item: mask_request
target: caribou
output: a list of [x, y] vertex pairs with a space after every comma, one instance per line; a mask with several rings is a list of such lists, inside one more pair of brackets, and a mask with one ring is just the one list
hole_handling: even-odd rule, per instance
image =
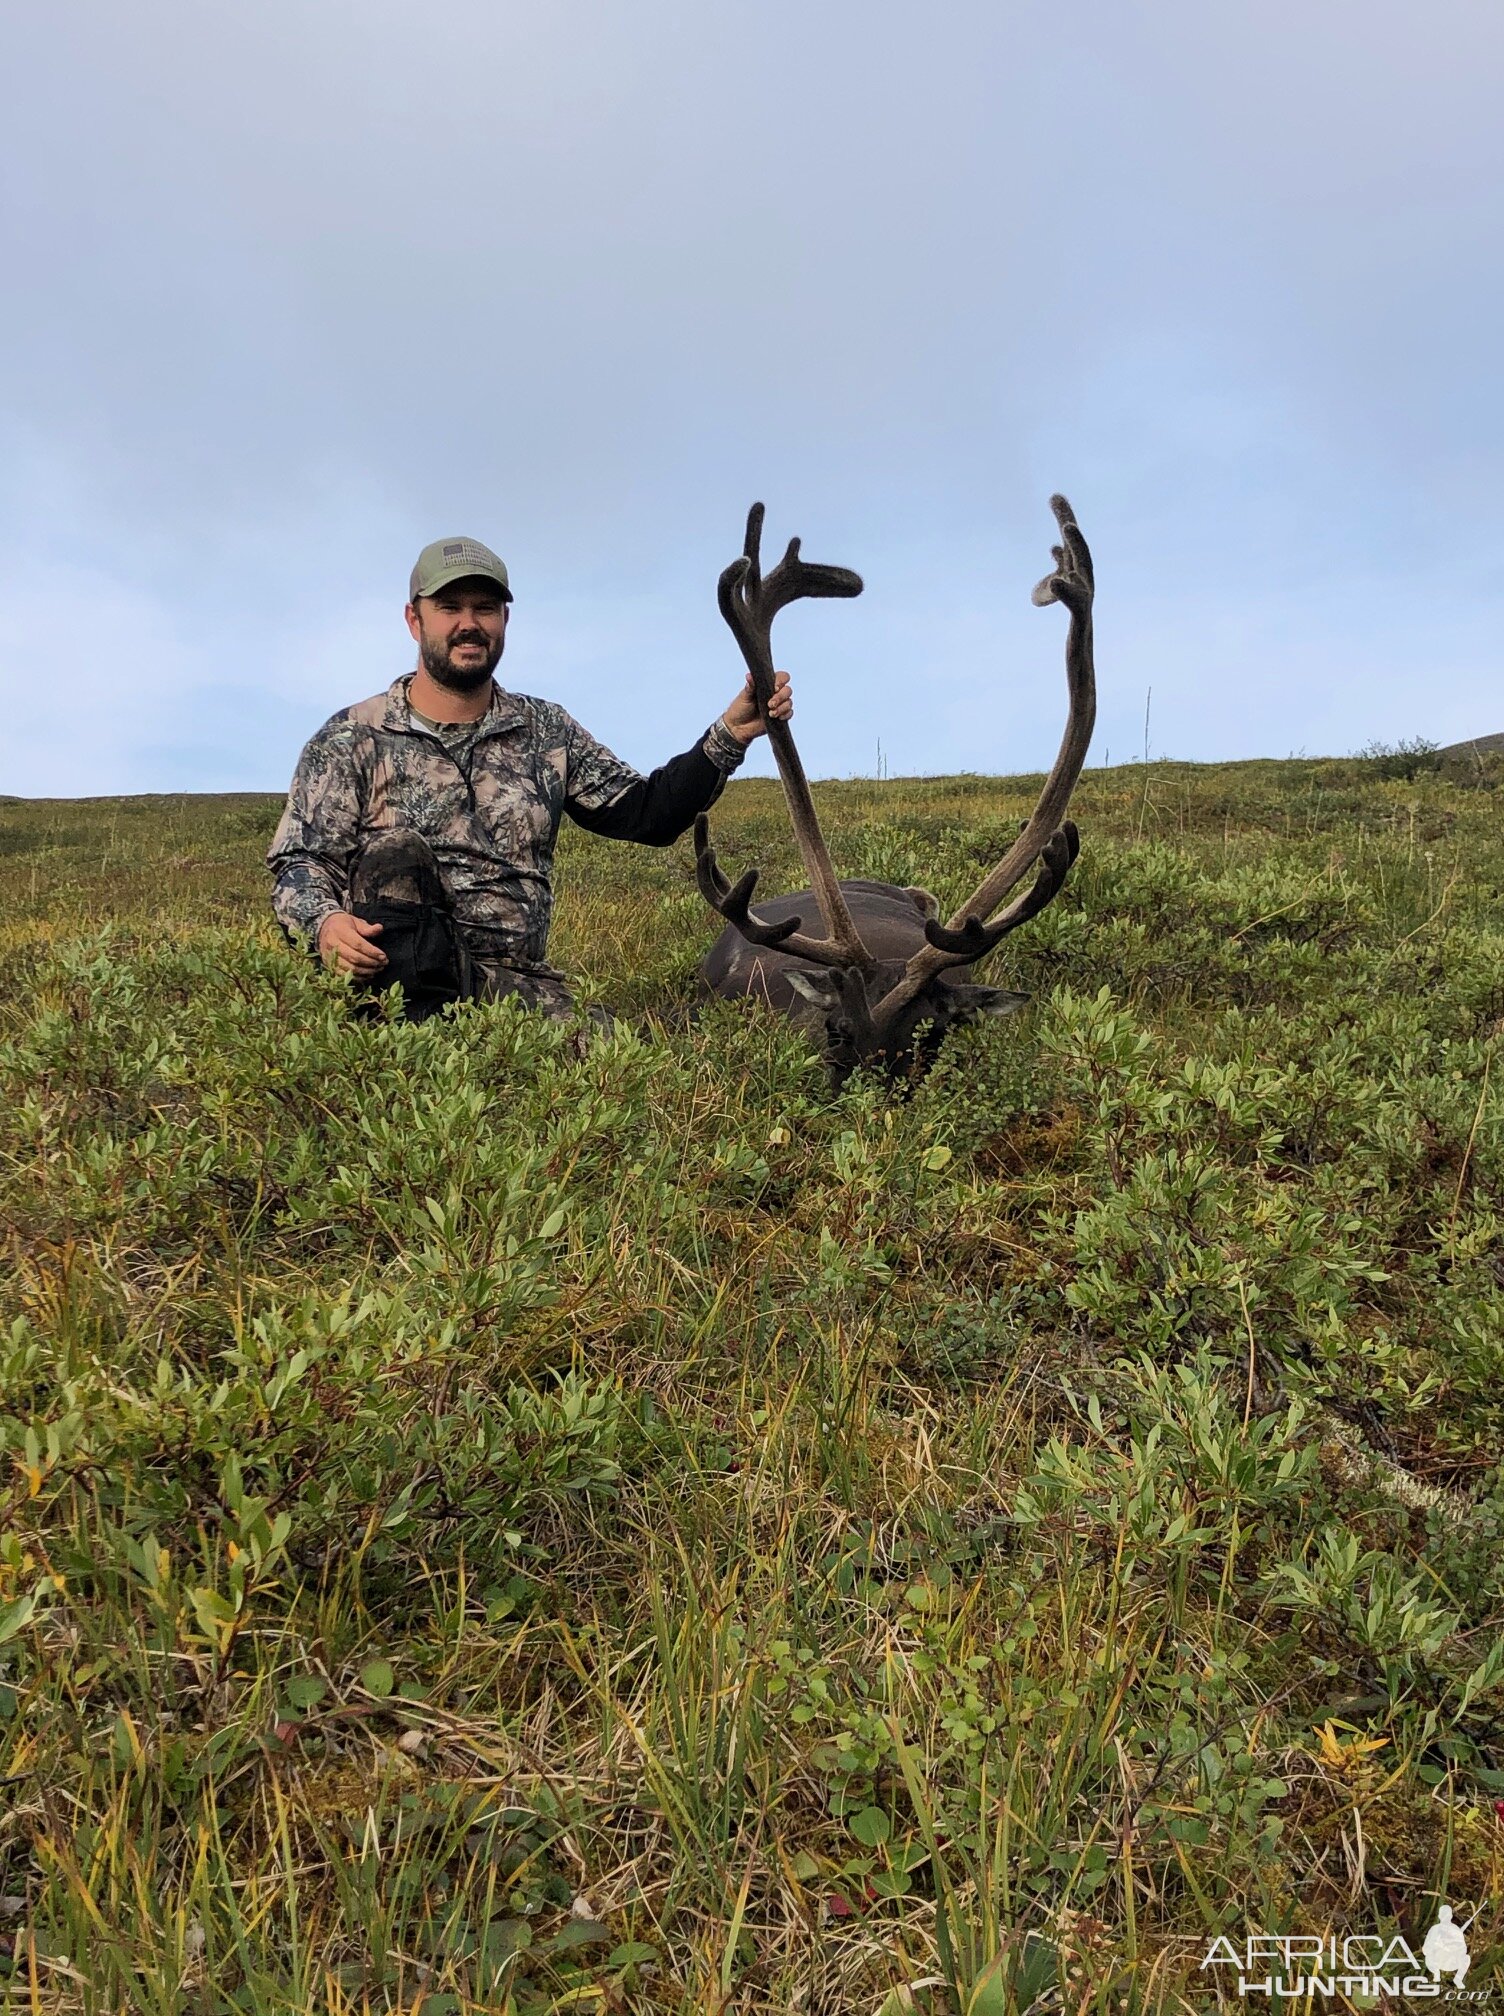
[[[1052, 570], [1032, 591], [1035, 605], [1063, 604], [1070, 615], [1065, 649], [1069, 712], [1059, 752], [1028, 820], [1004, 855], [955, 913], [942, 923], [937, 898], [924, 888], [836, 878], [791, 730], [765, 713], [775, 686], [770, 627], [779, 611], [800, 598], [853, 598], [864, 584], [850, 569], [804, 561], [797, 537], [766, 577], [761, 570], [762, 503], [749, 512], [743, 553], [719, 577], [719, 606], [748, 666], [779, 770], [810, 887], [751, 908], [760, 870], [749, 867], [734, 884], [720, 868], [703, 812], [695, 821], [696, 876], [700, 892], [726, 925], [699, 968], [701, 982], [718, 997], [758, 997], [818, 1034], [831, 1081], [838, 1086], [863, 1064], [898, 1078], [927, 1069], [949, 1029], [986, 1016], [1014, 1013], [1029, 996], [972, 980], [972, 969], [1007, 936], [1039, 913], [1062, 889], [1080, 848], [1077, 828], [1064, 816], [1090, 744], [1095, 718], [1092, 559], [1068, 501], [1058, 494], [1049, 500], [1060, 531]], [[823, 937], [804, 928], [812, 903], [824, 921]], [[1011, 895], [1033, 868], [1038, 872], [1028, 889]]]

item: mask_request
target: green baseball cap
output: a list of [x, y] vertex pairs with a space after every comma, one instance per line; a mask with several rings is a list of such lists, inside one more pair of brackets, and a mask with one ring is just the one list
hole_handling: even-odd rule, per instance
[[421, 596], [431, 596], [450, 583], [468, 577], [480, 576], [495, 581], [505, 602], [512, 599], [506, 566], [489, 548], [474, 539], [457, 537], [436, 541], [426, 546], [420, 554], [410, 577], [410, 601], [414, 602]]

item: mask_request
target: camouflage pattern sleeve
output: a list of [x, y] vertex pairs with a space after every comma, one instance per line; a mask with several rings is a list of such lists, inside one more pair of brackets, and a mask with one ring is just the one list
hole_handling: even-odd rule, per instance
[[593, 812], [613, 802], [632, 786], [644, 782], [642, 774], [618, 757], [595, 738], [576, 720], [561, 709], [566, 759], [565, 800], [569, 812]]
[[724, 775], [728, 775], [741, 765], [747, 754], [746, 745], [727, 728], [723, 717], [717, 717], [703, 738], [703, 748], [708, 758]]
[[324, 919], [344, 907], [348, 868], [360, 834], [362, 791], [354, 736], [346, 719], [338, 715], [309, 741], [300, 757], [286, 805], [266, 858], [274, 878], [272, 907], [283, 928], [315, 945]]

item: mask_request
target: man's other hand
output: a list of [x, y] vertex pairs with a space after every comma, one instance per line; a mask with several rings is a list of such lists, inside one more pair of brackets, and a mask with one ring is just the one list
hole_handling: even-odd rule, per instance
[[388, 963], [385, 953], [373, 942], [383, 930], [383, 925], [365, 921], [345, 912], [335, 912], [326, 917], [319, 930], [318, 953], [326, 966], [357, 978], [369, 978], [383, 969]]
[[[745, 745], [766, 732], [757, 705], [750, 671], [742, 690], [722, 717], [726, 726]], [[768, 708], [769, 719], [785, 722], [790, 721], [793, 710], [793, 698], [789, 675], [785, 670], [775, 672], [775, 689]]]

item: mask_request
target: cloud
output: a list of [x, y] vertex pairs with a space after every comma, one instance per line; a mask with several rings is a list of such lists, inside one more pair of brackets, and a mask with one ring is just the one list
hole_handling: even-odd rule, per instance
[[400, 0], [214, 11], [179, 0], [81, 1], [62, 15], [16, 10], [3, 31], [17, 93], [0, 235], [25, 297], [0, 330], [0, 564], [12, 618], [0, 665], [10, 724], [0, 790], [71, 776], [80, 790], [280, 785], [317, 720], [406, 666], [400, 602], [411, 555], [438, 531], [470, 529], [506, 553], [520, 590], [508, 678], [554, 694], [639, 764], [682, 748], [740, 676], [712, 596], [752, 497], [767, 498], [771, 530], [865, 573], [861, 603], [782, 618], [779, 646], [800, 684], [801, 747], [817, 775], [870, 767], [879, 731], [893, 767], [934, 770], [1046, 763], [1059, 730], [1059, 639], [1026, 599], [1046, 557], [1048, 491], [1067, 488], [1100, 555], [1102, 736], [1135, 747], [1146, 685], [1176, 753], [1208, 756], [1495, 728], [1504, 408], [1492, 355], [1504, 290], [1488, 250], [1504, 180], [1497, 88], [1504, 22], [1475, 4], [1198, 7], [958, 3], [916, 23], [890, 0], [739, 12], [653, 0], [626, 9], [460, 0], [435, 18]]

